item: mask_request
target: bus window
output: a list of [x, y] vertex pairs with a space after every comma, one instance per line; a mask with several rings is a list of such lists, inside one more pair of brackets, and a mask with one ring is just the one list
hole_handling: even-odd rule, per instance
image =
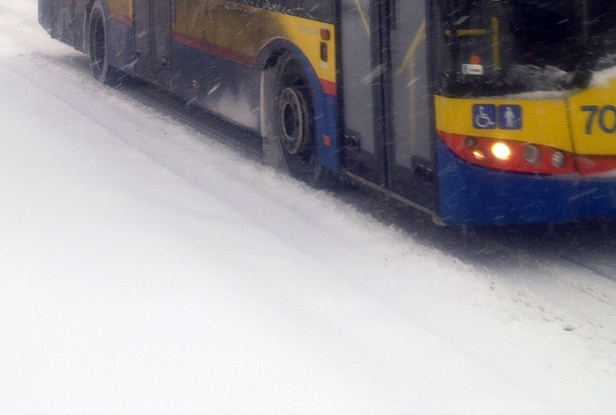
[[559, 0], [518, 0], [502, 1], [458, 0], [435, 0], [437, 18], [434, 23], [439, 26], [435, 32], [439, 46], [437, 67], [440, 74], [440, 93], [447, 96], [484, 96], [533, 91], [556, 91], [586, 86], [594, 70], [616, 65], [616, 41], [613, 26], [604, 22], [615, 20], [616, 4], [605, 0], [564, 2]]

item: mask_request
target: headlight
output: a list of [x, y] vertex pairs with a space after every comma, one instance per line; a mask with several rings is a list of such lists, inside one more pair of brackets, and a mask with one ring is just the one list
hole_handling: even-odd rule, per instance
[[497, 158], [501, 160], [508, 160], [511, 155], [511, 151], [509, 147], [505, 144], [500, 142], [494, 144], [491, 149], [493, 155]]

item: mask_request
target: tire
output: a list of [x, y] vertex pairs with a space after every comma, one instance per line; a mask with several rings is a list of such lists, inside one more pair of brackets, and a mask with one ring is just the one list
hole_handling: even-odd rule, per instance
[[107, 84], [111, 78], [111, 69], [108, 62], [108, 51], [107, 36], [105, 24], [105, 17], [101, 2], [98, 0], [94, 3], [90, 16], [89, 23], [89, 31], [88, 35], [89, 41], [89, 49], [90, 65], [92, 73], [95, 79], [102, 83]]
[[275, 122], [276, 132], [287, 167], [292, 176], [312, 185], [323, 185], [326, 172], [317, 162], [317, 150], [315, 137], [314, 116], [310, 86], [299, 62], [288, 53], [284, 53], [278, 60], [278, 89], [275, 106]]

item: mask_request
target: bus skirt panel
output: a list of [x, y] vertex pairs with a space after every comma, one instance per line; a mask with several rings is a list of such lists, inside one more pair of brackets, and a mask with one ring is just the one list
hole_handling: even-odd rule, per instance
[[560, 223], [598, 219], [616, 218], [616, 179], [602, 178], [583, 178], [578, 175], [557, 176], [516, 173], [495, 170], [474, 166], [458, 158], [441, 140], [437, 138], [439, 202], [439, 216], [446, 224], [479, 226], [488, 225], [506, 225], [540, 223]]
[[189, 102], [203, 107], [247, 128], [256, 131], [260, 131], [260, 80], [263, 61], [262, 56], [281, 48], [287, 48], [303, 67], [312, 91], [316, 142], [317, 146], [317, 162], [321, 166], [336, 173], [339, 169], [336, 116], [337, 102], [336, 96], [324, 92], [321, 80], [317, 77], [308, 60], [297, 47], [287, 42], [280, 44], [275, 41], [265, 46], [257, 60], [231, 52], [213, 48], [209, 51], [208, 46], [174, 33], [172, 47], [173, 76], [171, 84], [171, 91]]

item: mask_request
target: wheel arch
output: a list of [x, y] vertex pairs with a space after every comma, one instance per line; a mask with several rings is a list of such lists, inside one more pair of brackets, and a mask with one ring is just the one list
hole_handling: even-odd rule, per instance
[[117, 71], [131, 74], [135, 56], [134, 47], [134, 33], [132, 19], [130, 24], [117, 18], [118, 14], [112, 12], [108, 3], [106, 0], [88, 0], [83, 9], [84, 45], [84, 52], [89, 55], [90, 49], [91, 19], [94, 8], [98, 1], [102, 10], [106, 46], [108, 49], [108, 62], [110, 67]]
[[[337, 127], [330, 122], [331, 117], [326, 116], [327, 112], [332, 110], [332, 105], [328, 101], [320, 80], [313, 66], [302, 50], [285, 38], [276, 38], [269, 42], [266, 46], [262, 48], [255, 62], [255, 68], [261, 72], [260, 101], [260, 132], [264, 140], [265, 160], [267, 164], [277, 165], [281, 155], [278, 149], [268, 147], [275, 144], [274, 130], [275, 116], [274, 100], [278, 87], [276, 73], [277, 66], [281, 57], [287, 53], [298, 62], [302, 69], [304, 77], [308, 83], [314, 119], [314, 132], [317, 149], [317, 163], [322, 167], [334, 172], [338, 171], [340, 167], [336, 146], [332, 146], [331, 142], [336, 142], [334, 135]], [[324, 140], [326, 136], [330, 139], [330, 145], [325, 145]]]

